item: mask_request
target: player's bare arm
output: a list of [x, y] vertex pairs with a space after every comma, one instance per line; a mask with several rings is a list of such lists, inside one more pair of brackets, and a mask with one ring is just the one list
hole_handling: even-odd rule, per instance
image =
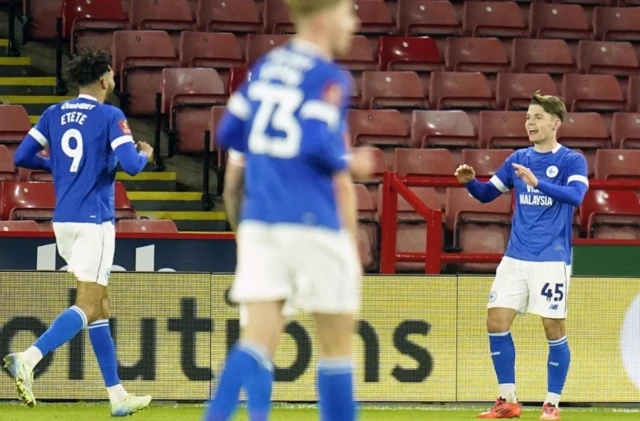
[[354, 240], [357, 241], [357, 203], [355, 189], [352, 179], [348, 172], [342, 172], [334, 175], [334, 184], [335, 184], [337, 200], [343, 223]]
[[230, 153], [225, 174], [225, 180], [223, 198], [228, 221], [233, 231], [237, 230], [242, 199], [244, 183], [244, 165], [242, 157]]

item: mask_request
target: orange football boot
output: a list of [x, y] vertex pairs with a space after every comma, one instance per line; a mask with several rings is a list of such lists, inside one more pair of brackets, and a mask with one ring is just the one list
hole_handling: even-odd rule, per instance
[[521, 405], [518, 403], [508, 403], [504, 398], [497, 398], [495, 406], [488, 411], [478, 415], [477, 418], [488, 419], [501, 419], [516, 418], [520, 418], [522, 411]]
[[542, 414], [540, 418], [540, 420], [561, 420], [560, 416], [559, 409], [554, 405], [550, 403], [546, 403], [543, 407]]

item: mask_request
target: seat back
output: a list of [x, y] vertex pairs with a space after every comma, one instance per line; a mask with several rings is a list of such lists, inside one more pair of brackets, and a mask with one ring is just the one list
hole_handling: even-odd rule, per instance
[[119, 0], [106, 0], [96, 1], [76, 0], [63, 0], [62, 2], [60, 14], [63, 22], [62, 29], [63, 38], [68, 39], [71, 37], [73, 26], [76, 20], [125, 20], [126, 16], [122, 10], [121, 5]]
[[507, 148], [516, 149], [530, 146], [528, 135], [525, 127], [526, 121], [526, 112], [514, 111], [482, 111], [479, 115], [478, 126], [479, 138], [481, 147], [486, 148]]
[[0, 231], [5, 232], [29, 232], [40, 231], [39, 225], [35, 221], [29, 220], [24, 220], [22, 221], [0, 221]]
[[197, 26], [200, 31], [214, 31], [219, 32], [223, 31], [247, 33], [248, 32], [261, 32], [263, 28], [254, 0], [200, 0], [198, 7], [197, 20]]
[[577, 57], [578, 67], [581, 73], [616, 75], [620, 76], [635, 75], [638, 70], [638, 59], [631, 43], [627, 42], [618, 42], [586, 41], [583, 40], [578, 43], [578, 48]]
[[336, 61], [343, 67], [352, 71], [359, 71], [376, 70], [377, 66], [373, 50], [368, 40], [365, 36], [357, 35], [352, 38], [352, 41], [350, 51], [344, 55], [336, 57]]
[[288, 6], [284, 0], [264, 0], [264, 4], [263, 19], [266, 32], [274, 34], [291, 34], [295, 32], [292, 19], [290, 15]]
[[640, 22], [640, 8], [636, 7], [595, 7], [593, 15], [594, 31], [598, 40], [609, 41], [640, 41], [640, 28], [637, 23]]
[[409, 134], [401, 113], [396, 110], [348, 110], [348, 116], [349, 128], [352, 139], [353, 146], [368, 145], [379, 145], [406, 146], [409, 139]]
[[394, 34], [397, 30], [395, 19], [392, 17], [386, 4], [383, 0], [354, 0], [354, 6], [355, 12], [360, 22], [360, 27], [358, 32], [362, 34]]
[[41, 215], [36, 215], [45, 219], [51, 219], [53, 215], [53, 211], [56, 201], [53, 183], [23, 182], [3, 182], [3, 194], [1, 218], [4, 220], [15, 219], [15, 211], [18, 209], [28, 209], [41, 211]]
[[162, 114], [172, 113], [174, 108], [186, 105], [208, 104], [212, 105], [223, 102], [226, 97], [223, 83], [217, 71], [212, 68], [168, 68], [162, 70], [162, 84], [161, 88], [162, 102]]
[[483, 204], [476, 199], [464, 188], [448, 188], [446, 192], [445, 215], [445, 222], [448, 229], [453, 230], [462, 213], [468, 213], [479, 214], [470, 219], [477, 221], [504, 223], [510, 221], [511, 205], [511, 199], [510, 195], [502, 195], [495, 200], [491, 202]]
[[446, 149], [425, 149], [403, 148], [397, 148], [395, 154], [394, 167], [399, 176], [449, 176], [453, 175], [455, 171], [455, 167], [452, 156], [450, 151]]
[[29, 116], [25, 108], [21, 105], [2, 105], [0, 108], [0, 143], [20, 143], [32, 127]]
[[378, 39], [378, 59], [380, 71], [424, 71], [443, 70], [444, 67], [440, 57], [440, 52], [437, 44], [432, 38], [396, 37], [383, 36]]
[[613, 117], [611, 132], [612, 146], [614, 148], [640, 148], [640, 114], [636, 113], [615, 113]]
[[202, 67], [223, 68], [227, 69], [239, 66], [244, 65], [243, 55], [235, 35], [230, 33], [219, 33], [197, 32], [183, 31], [180, 36], [180, 64], [184, 67]]
[[557, 137], [559, 142], [565, 146], [572, 148], [584, 149], [605, 148], [609, 148], [610, 144], [608, 129], [604, 120], [599, 113], [590, 112], [588, 113], [568, 113], [567, 116], [558, 131]]
[[449, 38], [446, 40], [445, 53], [445, 63], [447, 70], [457, 72], [476, 72], [495, 73], [503, 71], [508, 71], [509, 63], [505, 52], [501, 42], [496, 38]]
[[558, 39], [519, 39], [515, 38], [512, 42], [511, 58], [512, 62], [512, 72], [517, 73], [541, 73], [560, 74], [576, 72], [577, 69], [566, 41]]
[[246, 53], [245, 55], [248, 66], [252, 66], [257, 61], [273, 49], [286, 43], [290, 40], [291, 36], [290, 35], [276, 34], [250, 34], [247, 36], [246, 47]]
[[595, 178], [604, 180], [611, 179], [640, 180], [640, 154], [640, 150], [597, 150], [595, 156]]
[[228, 76], [228, 83], [227, 83], [229, 95], [233, 94], [233, 92], [239, 88], [245, 81], [251, 81], [251, 73], [249, 69], [245, 67], [235, 67], [230, 70]]
[[0, 145], [0, 181], [18, 181], [18, 172], [14, 164], [12, 155], [9, 149], [4, 145]]
[[473, 123], [466, 112], [457, 110], [449, 111], [413, 111], [411, 121], [411, 132], [412, 138], [410, 146], [414, 148], [421, 148], [437, 146], [473, 147], [477, 146], [477, 138]]
[[430, 108], [439, 110], [449, 108], [494, 108], [494, 102], [492, 92], [485, 74], [479, 73], [443, 72], [433, 72], [430, 77], [429, 86], [430, 104]]
[[400, 1], [398, 4], [398, 10], [399, 28], [401, 33], [406, 36], [433, 35], [459, 35], [460, 29], [456, 12], [452, 4], [448, 1], [416, 0], [410, 1]]
[[532, 3], [529, 16], [529, 34], [531, 38], [549, 38], [572, 39], [589, 39], [591, 35], [590, 26], [584, 9], [579, 5]]
[[563, 76], [562, 87], [562, 94], [567, 106], [568, 110], [572, 112], [596, 110], [605, 111], [622, 111], [625, 105], [624, 98], [620, 85], [615, 76], [609, 75], [587, 75], [567, 74]]
[[135, 0], [130, 3], [129, 17], [132, 28], [139, 30], [172, 30], [195, 29], [191, 9], [187, 0]]
[[556, 85], [551, 77], [547, 74], [518, 74], [500, 73], [497, 77], [497, 85], [496, 104], [497, 108], [507, 110], [516, 110], [527, 109], [531, 101], [532, 97], [537, 91], [544, 95], [557, 95]]
[[125, 63], [133, 59], [139, 59], [142, 61], [148, 61], [152, 63], [158, 62], [159, 63], [175, 59], [174, 51], [171, 39], [166, 31], [119, 31], [114, 34], [111, 51], [113, 62], [113, 68], [117, 75], [122, 76], [123, 67]]
[[478, 2], [470, 1], [464, 3], [462, 20], [464, 35], [472, 37], [488, 36], [503, 37], [521, 37], [526, 35], [526, 27], [518, 4], [514, 2]]
[[363, 106], [371, 109], [388, 107], [397, 108], [428, 108], [426, 99], [423, 92], [423, 86], [418, 75], [414, 72], [364, 72], [362, 76], [363, 89], [362, 94]]
[[630, 190], [589, 189], [586, 193], [582, 203], [579, 209], [580, 221], [583, 232], [589, 232], [589, 220], [593, 213], [602, 214], [633, 215], [640, 215], [640, 205], [635, 192]]
[[506, 160], [514, 151], [510, 149], [463, 149], [461, 156], [461, 162], [472, 167], [478, 177], [492, 177], [499, 168], [503, 165]]

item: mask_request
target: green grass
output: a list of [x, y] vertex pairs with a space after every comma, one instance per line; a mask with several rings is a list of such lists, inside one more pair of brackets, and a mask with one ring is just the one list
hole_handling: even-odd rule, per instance
[[[86, 404], [39, 404], [34, 410], [14, 403], [0, 403], [0, 420], [5, 421], [74, 421], [78, 420], [101, 421], [112, 420], [106, 403]], [[365, 421], [441, 421], [459, 421], [475, 419], [478, 413], [486, 409], [486, 406], [433, 406], [367, 405], [362, 407], [360, 420]], [[201, 421], [204, 409], [202, 405], [188, 405], [152, 404], [151, 408], [134, 415], [134, 421]], [[632, 409], [572, 409], [563, 409], [562, 421], [589, 421], [634, 420], [640, 419], [640, 410]], [[303, 421], [318, 420], [317, 411], [314, 405], [276, 405], [271, 419], [279, 421]], [[540, 407], [527, 407], [521, 420], [537, 420], [540, 415]], [[234, 421], [247, 421], [244, 411], [241, 410]]]

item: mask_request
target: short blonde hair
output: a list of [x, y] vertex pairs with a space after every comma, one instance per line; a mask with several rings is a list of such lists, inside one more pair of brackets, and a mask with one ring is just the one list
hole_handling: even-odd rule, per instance
[[558, 96], [546, 95], [542, 95], [537, 92], [533, 95], [531, 100], [531, 104], [539, 105], [543, 108], [545, 112], [557, 117], [562, 123], [567, 116], [567, 110], [565, 105], [562, 99]]
[[318, 12], [332, 7], [345, 0], [285, 0], [289, 8], [292, 19], [295, 20], [304, 19], [314, 15]]

